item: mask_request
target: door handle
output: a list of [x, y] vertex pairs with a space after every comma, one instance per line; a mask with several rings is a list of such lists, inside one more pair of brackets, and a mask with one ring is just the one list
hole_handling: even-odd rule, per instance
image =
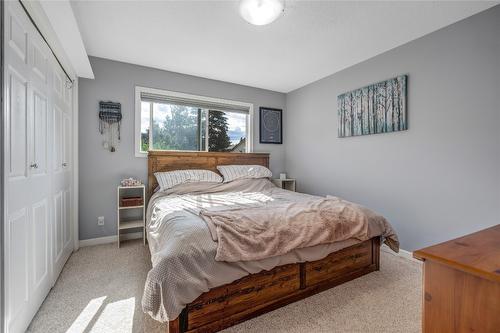
[[37, 163], [34, 163], [30, 165], [30, 168], [37, 169], [38, 167]]
[[63, 164], [62, 162], [62, 166], [65, 167], [68, 165], [65, 161]]

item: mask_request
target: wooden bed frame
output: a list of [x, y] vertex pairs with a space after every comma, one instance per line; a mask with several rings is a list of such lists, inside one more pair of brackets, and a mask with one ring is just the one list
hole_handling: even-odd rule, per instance
[[[178, 318], [169, 322], [169, 333], [188, 333], [215, 332], [252, 318], [333, 287], [374, 271], [379, 270], [380, 238], [376, 237], [332, 253], [323, 259], [315, 261], [278, 266], [271, 270], [249, 275], [234, 282], [212, 289], [201, 295], [194, 301], [187, 305]], [[157, 185], [154, 172], [184, 169], [207, 169], [217, 172], [216, 165], [241, 164], [255, 164], [269, 167], [269, 154], [263, 153], [176, 152], [150, 151], [148, 155], [148, 192], [150, 196]]]

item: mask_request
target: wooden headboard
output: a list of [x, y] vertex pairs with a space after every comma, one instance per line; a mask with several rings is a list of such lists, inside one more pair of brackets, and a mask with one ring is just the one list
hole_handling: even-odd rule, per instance
[[207, 169], [219, 173], [216, 167], [219, 165], [242, 164], [262, 165], [269, 168], [269, 153], [241, 153], [219, 152], [190, 152], [168, 151], [158, 151], [150, 150], [148, 153], [148, 196], [152, 195], [157, 183], [154, 173], [157, 172], [178, 170], [187, 169]]

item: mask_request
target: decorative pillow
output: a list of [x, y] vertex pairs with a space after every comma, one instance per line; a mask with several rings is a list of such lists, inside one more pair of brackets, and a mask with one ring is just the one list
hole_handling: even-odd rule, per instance
[[272, 178], [272, 172], [267, 168], [263, 166], [259, 165], [220, 165], [222, 166], [217, 166], [217, 168], [224, 178], [223, 182], [225, 183], [233, 181], [238, 179], [253, 178]]
[[154, 174], [158, 182], [161, 191], [163, 191], [183, 183], [194, 182], [203, 182], [222, 183], [222, 177], [215, 173], [209, 170], [193, 169], [191, 170], [178, 170], [166, 172], [157, 172]]

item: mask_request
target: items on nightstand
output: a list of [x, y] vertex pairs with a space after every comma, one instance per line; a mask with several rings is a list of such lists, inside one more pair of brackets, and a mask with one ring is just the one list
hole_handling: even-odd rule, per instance
[[296, 180], [294, 179], [283, 179], [279, 178], [281, 179], [273, 179], [273, 183], [277, 186], [283, 189], [291, 191], [296, 191]]
[[280, 173], [280, 175], [279, 179], [282, 180], [286, 180], [287, 178], [286, 173]]
[[125, 187], [134, 186], [138, 186], [142, 185], [141, 181], [133, 178], [131, 178], [133, 177], [124, 179], [120, 182], [121, 184], [121, 186]]
[[[117, 186], [117, 223], [118, 243], [118, 247], [120, 247], [120, 242], [124, 235], [122, 231], [130, 229], [137, 229], [142, 228], [142, 236], [144, 245], [146, 240], [145, 235], [145, 186], [139, 182], [138, 185]], [[122, 185], [125, 181], [134, 180], [131, 178], [122, 181]], [[126, 184], [130, 183], [125, 182]]]

